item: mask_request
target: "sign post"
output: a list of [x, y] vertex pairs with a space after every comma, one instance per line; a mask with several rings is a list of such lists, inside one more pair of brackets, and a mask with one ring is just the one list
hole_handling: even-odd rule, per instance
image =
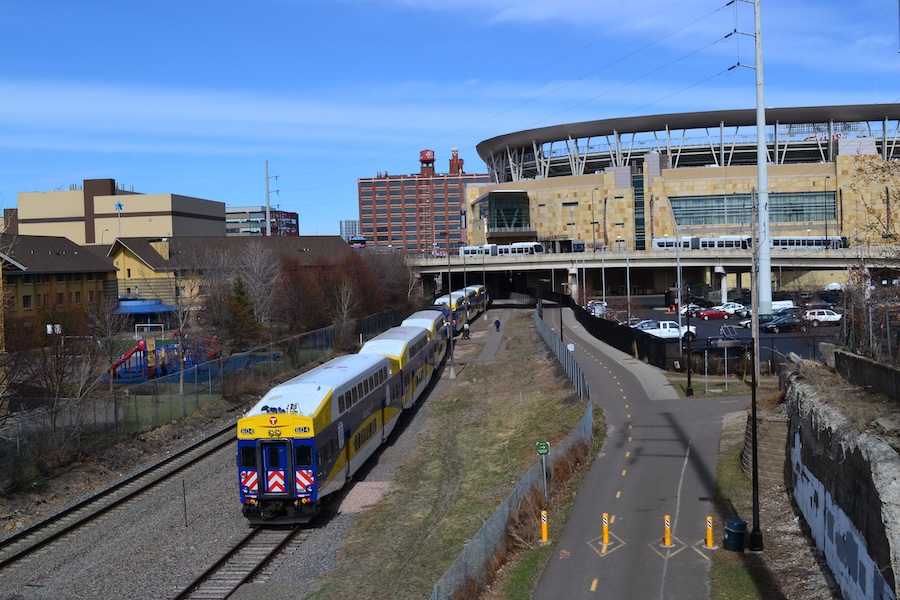
[[541, 457], [542, 461], [543, 483], [545, 500], [548, 500], [547, 480], [546, 469], [546, 457], [549, 452], [550, 448], [549, 442], [539, 442], [536, 444], [537, 452]]

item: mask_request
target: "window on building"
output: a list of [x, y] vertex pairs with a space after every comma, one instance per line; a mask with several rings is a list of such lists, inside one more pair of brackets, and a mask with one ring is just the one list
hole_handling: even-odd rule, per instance
[[65, 297], [64, 298], [64, 293], [60, 292], [57, 295], [56, 302], [57, 306], [61, 306], [64, 305]]
[[75, 303], [77, 304], [81, 304], [81, 293], [80, 291], [76, 291], [75, 294]]
[[30, 310], [32, 307], [32, 299], [31, 295], [23, 295], [22, 300], [22, 308], [25, 310]]

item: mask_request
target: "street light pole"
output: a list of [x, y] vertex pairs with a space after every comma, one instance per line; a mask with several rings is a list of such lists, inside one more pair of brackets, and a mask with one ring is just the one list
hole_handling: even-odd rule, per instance
[[628, 323], [630, 326], [631, 318], [631, 296], [630, 273], [630, 267], [628, 247], [628, 242], [630, 238], [626, 238], [625, 243], [626, 269], [627, 302], [627, 311]]
[[453, 309], [452, 286], [450, 247], [450, 233], [448, 229], [446, 233], [446, 250], [448, 262], [448, 299], [451, 315], [451, 319], [448, 323], [449, 343], [449, 362], [450, 364], [449, 379], [452, 380], [456, 377], [453, 358], [454, 334], [455, 325], [454, 321], [455, 313]]
[[[559, 305], [559, 310], [560, 332], [560, 343], [563, 344], [563, 312], [562, 308], [563, 302], [562, 302], [564, 294], [561, 292], [558, 305]], [[561, 282], [561, 288], [564, 292], [566, 284], [563, 282]]]
[[[687, 386], [685, 390], [685, 395], [690, 397], [694, 395], [691, 378], [691, 336], [688, 336], [687, 343], [687, 354], [686, 358], [687, 378]], [[687, 311], [687, 330], [690, 331], [690, 311]]]
[[[748, 550], [760, 553], [763, 549], [763, 535], [760, 528], [759, 493], [757, 420], [757, 383], [756, 370], [754, 364], [751, 392], [751, 413], [752, 471], [752, 485], [753, 519], [752, 529], [748, 541]], [[754, 340], [751, 338], [751, 361], [755, 355]]]
[[601, 264], [602, 286], [602, 299], [604, 303], [604, 308], [606, 305], [606, 289], [605, 266], [605, 259], [606, 247], [605, 244], [601, 252]]

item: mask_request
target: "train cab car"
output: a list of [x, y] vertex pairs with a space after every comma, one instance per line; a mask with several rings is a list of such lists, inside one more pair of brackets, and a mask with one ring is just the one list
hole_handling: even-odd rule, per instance
[[443, 310], [447, 319], [451, 324], [452, 331], [455, 334], [461, 331], [462, 325], [465, 319], [465, 310], [463, 305], [466, 297], [462, 291], [454, 291], [449, 294], [446, 294], [437, 298], [433, 301], [433, 307], [438, 310]]
[[356, 354], [336, 358], [273, 388], [237, 422], [238, 481], [243, 514], [251, 524], [290, 524], [307, 522], [319, 512], [320, 503], [325, 496], [339, 490], [381, 444], [385, 436], [385, 422], [394, 422], [402, 409], [399, 396], [392, 396], [391, 389], [399, 386], [399, 376], [392, 377], [390, 360], [378, 354]]
[[429, 340], [434, 343], [434, 363], [428, 365], [433, 368], [442, 362], [447, 350], [449, 336], [446, 324], [446, 319], [442, 311], [431, 309], [415, 312], [401, 322], [401, 326], [411, 326], [424, 328], [428, 333]]
[[[391, 328], [366, 342], [359, 351], [359, 355], [374, 354], [386, 357], [390, 362], [392, 375], [402, 374], [402, 381], [399, 390], [402, 408], [406, 409], [413, 405], [424, 391], [436, 364], [435, 345], [430, 340], [426, 329], [414, 326], [402, 326]], [[391, 422], [385, 425], [392, 429], [395, 423]]]
[[487, 309], [488, 299], [487, 290], [485, 286], [481, 284], [475, 284], [477, 285], [468, 286], [464, 288], [467, 294], [471, 295], [470, 303], [475, 309], [474, 317]]

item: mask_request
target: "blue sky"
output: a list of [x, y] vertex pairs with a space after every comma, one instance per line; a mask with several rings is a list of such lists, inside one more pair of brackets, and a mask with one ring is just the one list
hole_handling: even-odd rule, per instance
[[[38, 0], [5, 3], [0, 29], [0, 208], [15, 207], [18, 192], [63, 189], [91, 178], [110, 178], [138, 192], [183, 194], [238, 205], [265, 204], [265, 164], [268, 159], [272, 205], [299, 212], [301, 235], [338, 234], [338, 220], [358, 218], [356, 180], [383, 171], [395, 174], [417, 173], [419, 149], [434, 149], [438, 172], [447, 172], [451, 149], [457, 146], [469, 174], [487, 171], [474, 149], [480, 141], [509, 132], [560, 123], [651, 114], [755, 107], [755, 71], [735, 64], [754, 65], [752, 2], [653, 0], [614, 2], [605, 0], [207, 0], [102, 1]], [[800, 0], [773, 2], [761, 0], [766, 107], [900, 102], [900, 21], [895, 1]]]

